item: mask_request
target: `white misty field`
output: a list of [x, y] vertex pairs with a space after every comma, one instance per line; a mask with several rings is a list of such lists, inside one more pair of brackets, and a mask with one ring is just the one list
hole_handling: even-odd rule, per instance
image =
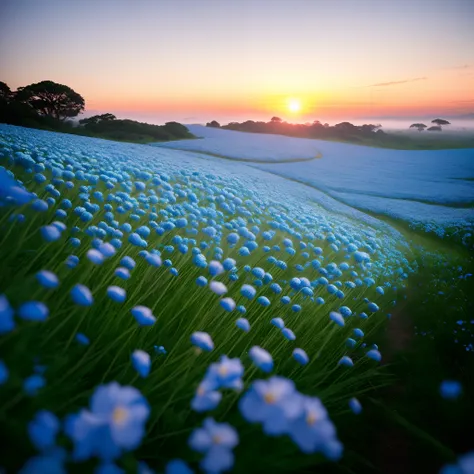
[[[244, 162], [249, 166], [299, 182], [327, 195], [340, 202], [359, 209], [404, 220], [414, 227], [419, 226], [443, 235], [445, 228], [456, 228], [466, 232], [474, 226], [474, 149], [438, 150], [392, 150], [318, 140], [297, 138], [275, 135], [249, 133], [211, 128], [192, 124], [189, 128], [194, 135], [203, 138], [155, 144], [160, 147], [200, 152], [200, 157], [222, 161], [216, 155]], [[319, 194], [318, 201], [324, 201], [323, 197]]]

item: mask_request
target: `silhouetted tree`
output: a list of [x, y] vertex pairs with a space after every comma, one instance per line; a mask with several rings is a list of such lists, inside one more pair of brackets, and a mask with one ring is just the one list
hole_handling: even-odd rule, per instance
[[432, 126], [428, 128], [427, 127], [427, 131], [442, 131], [442, 127], [438, 125], [436, 126]]
[[415, 123], [409, 126], [411, 127], [408, 128], [415, 128], [420, 132], [424, 130], [424, 129], [428, 127], [424, 124], [420, 123]]
[[206, 124], [206, 127], [219, 128], [220, 128], [220, 124], [215, 120], [212, 121]]
[[433, 123], [439, 126], [444, 125], [449, 125], [450, 123], [449, 121], [442, 119], [437, 118], [437, 119], [432, 120], [431, 123]]
[[13, 93], [10, 88], [7, 84], [1, 81], [0, 82], [0, 100], [6, 102], [10, 102], [10, 101], [13, 97]]
[[117, 120], [116, 116], [110, 113], [106, 113], [106, 114], [97, 115], [87, 118], [79, 120], [79, 124], [84, 125], [84, 126], [89, 125], [96, 124], [103, 121], [108, 121]]
[[67, 86], [50, 81], [44, 81], [19, 88], [14, 99], [27, 104], [35, 110], [40, 115], [57, 119], [62, 121], [68, 118], [76, 116], [84, 110], [85, 102], [82, 96]]
[[271, 122], [275, 122], [280, 123], [282, 122], [282, 119], [278, 117], [275, 116], [271, 118]]

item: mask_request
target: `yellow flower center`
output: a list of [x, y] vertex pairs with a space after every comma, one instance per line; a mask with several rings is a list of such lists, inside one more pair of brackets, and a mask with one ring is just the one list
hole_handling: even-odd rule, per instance
[[307, 424], [311, 426], [315, 424], [317, 420], [317, 418], [315, 414], [313, 413], [308, 413], [306, 420]]
[[276, 398], [274, 394], [272, 393], [266, 393], [264, 396], [264, 401], [268, 404], [272, 404], [276, 402]]
[[121, 407], [117, 407], [113, 412], [112, 418], [113, 418], [114, 423], [119, 424], [123, 423], [128, 417], [128, 411], [125, 409]]
[[228, 372], [227, 367], [223, 366], [222, 366], [220, 367], [219, 367], [218, 371], [220, 375], [225, 376], [227, 373]]
[[214, 435], [212, 438], [214, 444], [220, 444], [222, 440], [220, 436], [218, 435]]

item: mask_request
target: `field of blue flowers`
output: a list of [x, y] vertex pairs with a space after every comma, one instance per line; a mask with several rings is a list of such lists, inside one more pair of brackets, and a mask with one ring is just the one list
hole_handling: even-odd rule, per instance
[[[0, 125], [0, 433], [6, 433], [0, 447], [0, 467], [8, 472], [61, 474], [67, 472], [110, 474], [125, 472], [179, 474], [198, 472], [214, 474], [229, 471], [245, 473], [304, 472], [299, 470], [320, 466], [321, 472], [344, 457], [347, 448], [339, 437], [339, 422], [356, 429], [364, 409], [364, 397], [387, 382], [377, 336], [389, 320], [418, 265], [404, 236], [381, 222], [377, 225], [324, 209], [301, 194], [296, 184], [254, 169], [242, 174], [238, 164], [212, 162], [180, 151], [126, 144]], [[442, 474], [464, 474], [462, 462], [473, 468], [472, 455]], [[449, 380], [441, 392], [454, 399], [462, 388]]]

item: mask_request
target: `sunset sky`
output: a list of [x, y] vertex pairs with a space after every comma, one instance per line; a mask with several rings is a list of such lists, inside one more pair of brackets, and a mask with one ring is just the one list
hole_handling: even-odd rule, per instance
[[[186, 123], [216, 120], [268, 119], [275, 114], [289, 121], [333, 120], [360, 117], [452, 115], [474, 113], [474, 0], [0, 0], [0, 79], [13, 89], [43, 80], [50, 80], [68, 85], [85, 97], [87, 113], [111, 112], [120, 116], [152, 121], [178, 120]], [[290, 111], [289, 103], [300, 105], [300, 110]]]

